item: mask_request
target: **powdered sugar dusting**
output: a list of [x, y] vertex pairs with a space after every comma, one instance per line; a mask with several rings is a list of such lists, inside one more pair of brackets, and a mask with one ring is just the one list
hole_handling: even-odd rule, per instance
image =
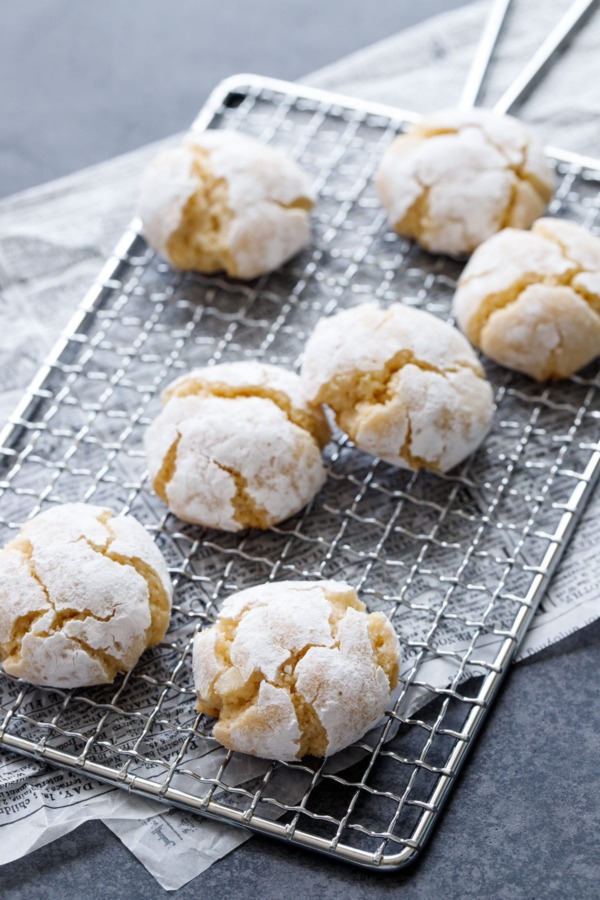
[[502, 364], [540, 379], [568, 377], [600, 353], [600, 240], [580, 226], [559, 219], [543, 218], [534, 223], [531, 232], [508, 228], [479, 246], [463, 273], [454, 296], [454, 311], [460, 326], [470, 339], [489, 356]]
[[379, 194], [392, 226], [400, 233], [414, 238], [430, 251], [457, 254], [470, 253], [487, 238], [507, 226], [528, 227], [544, 210], [554, 188], [555, 178], [540, 145], [527, 127], [517, 119], [480, 109], [468, 110], [447, 109], [422, 119], [392, 143], [382, 158], [377, 177]]
[[[368, 629], [371, 619], [353, 589], [343, 582], [273, 582], [251, 588], [227, 598], [214, 626], [195, 637], [193, 658], [194, 674], [200, 709], [220, 710], [214, 736], [230, 748], [262, 756], [292, 759], [299, 755], [299, 740], [307, 752], [330, 754], [358, 739], [380, 719], [396, 679], [396, 670], [384, 672]], [[374, 623], [382, 643], [386, 643], [388, 656], [399, 658], [398, 641], [389, 622], [380, 613]], [[273, 719], [284, 723], [276, 741], [273, 736]], [[229, 648], [225, 656], [223, 640]], [[299, 706], [294, 698], [303, 700]]]
[[[0, 551], [0, 645], [4, 646], [5, 671], [36, 683], [62, 687], [74, 687], [111, 681], [116, 671], [131, 668], [146, 647], [151, 623], [149, 583], [126, 559], [137, 559], [158, 575], [165, 597], [170, 601], [172, 589], [166, 567], [158, 550], [144, 529], [130, 517], [113, 518], [109, 510], [83, 504], [65, 504], [42, 513], [24, 526], [14, 544]], [[23, 616], [31, 617], [24, 632], [18, 636], [16, 631]], [[124, 562], [110, 559], [109, 552], [116, 552]]]
[[[292, 515], [308, 503], [324, 483], [325, 473], [317, 438], [327, 428], [322, 411], [310, 408], [299, 377], [275, 367], [248, 363], [227, 365], [193, 371], [172, 384], [165, 393], [166, 405], [146, 434], [145, 443], [150, 475], [155, 485], [164, 477], [166, 482], [163, 489], [170, 509], [182, 519], [230, 531], [238, 531], [245, 527], [267, 527]], [[172, 470], [164, 476], [165, 458], [174, 447]], [[303, 414], [307, 428], [291, 420], [294, 414]], [[212, 394], [218, 387], [232, 388], [230, 395]], [[276, 394], [280, 394], [287, 403], [278, 404]], [[254, 396], [252, 391], [264, 390], [264, 396]]]
[[396, 304], [384, 309], [374, 304], [363, 304], [320, 321], [305, 348], [302, 375], [308, 394], [314, 401], [327, 403], [333, 410], [339, 424], [360, 448], [404, 469], [424, 467], [445, 471], [459, 463], [480, 444], [489, 427], [493, 411], [492, 390], [470, 344], [457, 330], [427, 312]]
[[[226, 202], [218, 214], [228, 213], [221, 223], [218, 238], [220, 245], [220, 267], [237, 277], [252, 278], [277, 268], [303, 248], [310, 240], [309, 210], [314, 204], [315, 194], [308, 177], [298, 164], [278, 149], [237, 132], [215, 130], [202, 133], [189, 133], [180, 147], [163, 151], [147, 168], [141, 183], [139, 210], [147, 240], [159, 253], [171, 262], [170, 240], [182, 223], [186, 206], [197, 192], [210, 191], [211, 186], [222, 180], [226, 186]], [[196, 169], [194, 164], [199, 152], [203, 155], [202, 171]], [[184, 263], [194, 268], [204, 269], [202, 263]], [[212, 218], [209, 206], [204, 213], [204, 219]]]

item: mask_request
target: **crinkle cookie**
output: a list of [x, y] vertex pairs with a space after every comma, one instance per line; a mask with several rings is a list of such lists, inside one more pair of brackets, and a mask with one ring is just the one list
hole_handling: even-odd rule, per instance
[[111, 682], [117, 673], [130, 670], [145, 649], [161, 642], [167, 629], [171, 610], [172, 586], [163, 557], [147, 532], [132, 516], [114, 516], [109, 509], [78, 503], [70, 503], [52, 508], [27, 522], [16, 537], [0, 551], [0, 655], [7, 673], [36, 684], [64, 688], [74, 688]]
[[557, 379], [569, 376], [600, 354], [600, 240], [578, 225], [558, 219], [545, 218], [537, 221], [530, 232], [508, 229], [491, 238], [476, 251], [460, 278], [454, 300], [454, 308], [458, 323], [469, 339], [489, 357], [508, 367], [525, 373], [538, 380]]
[[139, 206], [144, 234], [149, 244], [175, 267], [209, 273], [223, 270], [230, 276], [249, 279], [276, 269], [302, 249], [310, 240], [309, 210], [314, 206], [314, 193], [308, 177], [296, 163], [279, 150], [239, 133], [223, 130], [189, 133], [180, 147], [164, 150], [151, 162], [142, 179]]
[[527, 228], [543, 212], [554, 191], [555, 179], [541, 145], [525, 125], [517, 119], [479, 109], [466, 111], [450, 109], [426, 117], [397, 137], [384, 154], [377, 175], [377, 189], [392, 226], [399, 234], [415, 239], [425, 248], [434, 252], [457, 254], [470, 253], [483, 241], [501, 229], [509, 226]]
[[298, 759], [306, 755], [329, 756], [358, 740], [381, 719], [398, 679], [399, 644], [391, 624], [383, 612], [368, 613], [351, 586], [333, 581], [266, 583], [228, 597], [214, 625], [196, 635], [193, 651], [193, 668], [199, 711], [217, 718], [213, 736], [227, 748], [262, 757], [287, 760]]
[[431, 314], [397, 303], [384, 310], [375, 304], [363, 304], [320, 321], [305, 348], [302, 377], [309, 397], [313, 402], [327, 404], [333, 411], [339, 427], [347, 433], [358, 447], [396, 466], [415, 470], [423, 468], [444, 472], [454, 467], [477, 448], [487, 433], [494, 409], [492, 391], [474, 352], [460, 332]]
[[274, 366], [250, 362], [238, 362], [194, 370], [175, 381], [163, 394], [164, 408], [146, 434], [145, 445], [150, 475], [155, 491], [176, 515], [187, 521], [233, 532], [248, 528], [264, 529], [296, 513], [309, 502], [323, 485], [326, 476], [320, 450], [329, 440], [330, 432], [322, 409], [309, 405], [302, 383], [296, 374]]

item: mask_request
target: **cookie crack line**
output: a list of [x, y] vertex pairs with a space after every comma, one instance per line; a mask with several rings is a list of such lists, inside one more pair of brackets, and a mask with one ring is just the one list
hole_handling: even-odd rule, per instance
[[314, 205], [310, 198], [304, 195], [302, 195], [287, 203], [273, 198], [269, 198], [269, 202], [278, 207], [286, 211], [298, 210], [303, 211], [308, 213], [313, 209]]
[[[521, 158], [516, 162], [512, 162], [505, 148], [494, 140], [482, 123], [473, 122], [465, 126], [476, 129], [489, 147], [495, 150], [504, 159], [505, 165], [488, 166], [487, 170], [492, 170], [512, 172], [515, 178], [510, 187], [510, 196], [502, 214], [498, 231], [509, 226], [518, 198], [518, 189], [520, 184], [528, 184], [545, 203], [549, 201], [553, 193], [552, 188], [547, 185], [532, 172], [527, 171], [526, 167], [531, 141], [525, 140], [523, 146], [517, 149]], [[432, 189], [445, 181], [445, 175], [436, 176], [428, 183], [423, 181], [418, 172], [413, 172], [412, 176], [421, 188], [421, 193], [404, 215], [402, 219], [397, 222], [394, 227], [411, 237], [418, 239], [422, 230], [426, 234], [431, 224], [429, 213], [429, 196]], [[454, 135], [459, 135], [462, 129], [451, 127], [417, 132], [425, 141], [432, 138]], [[463, 219], [459, 215], [455, 220], [459, 224]]]
[[[8, 643], [10, 650], [9, 656], [17, 660], [21, 660], [21, 653], [22, 641], [31, 630], [31, 626], [40, 618], [49, 612], [57, 612], [45, 585], [38, 576], [32, 561], [33, 546], [29, 539], [20, 536], [7, 545], [7, 549], [16, 549], [21, 553], [25, 560], [30, 575], [41, 589], [48, 604], [46, 608], [18, 617], [12, 628]], [[19, 633], [16, 628], [22, 629], [23, 620], [28, 627]], [[17, 647], [12, 646], [20, 636], [21, 640]]]
[[[109, 551], [115, 540], [115, 535], [110, 523], [110, 513], [105, 519], [99, 518], [108, 533], [109, 538], [101, 555], [120, 565], [132, 567], [146, 584], [148, 593], [148, 603], [150, 615], [150, 623], [145, 632], [145, 642], [151, 646], [157, 643], [157, 632], [162, 635], [166, 629], [170, 616], [171, 604], [169, 595], [156, 572], [150, 565], [140, 558], [135, 556], [125, 556]], [[109, 619], [116, 614], [116, 608]], [[156, 588], [154, 593], [152, 587]], [[89, 545], [94, 549], [93, 545]]]
[[231, 501], [234, 511], [233, 518], [243, 528], [255, 527], [263, 530], [268, 528], [270, 520], [268, 511], [257, 503], [248, 489], [248, 481], [240, 472], [232, 467], [223, 464], [213, 458], [206, 457], [218, 468], [230, 475], [234, 482], [236, 492]]
[[544, 380], [550, 377], [551, 373], [556, 371], [559, 367], [559, 361], [564, 350], [565, 344], [564, 336], [560, 327], [560, 323], [557, 322], [555, 326], [555, 331], [557, 339], [556, 345], [551, 348], [547, 362], [543, 372], [542, 373], [542, 377]]
[[412, 419], [408, 411], [406, 416], [407, 426], [407, 431], [404, 440], [399, 449], [399, 456], [415, 471], [425, 468], [435, 472], [440, 473], [439, 458], [435, 460], [426, 460], [425, 458], [412, 454], [411, 450], [412, 438]]
[[[488, 145], [497, 151], [503, 158], [506, 162], [505, 169], [513, 171], [519, 180], [528, 182], [539, 192], [538, 183], [533, 175], [525, 171], [525, 167], [529, 150], [531, 145], [531, 141], [525, 139], [523, 146], [517, 150], [520, 155], [520, 159], [516, 163], [511, 162], [510, 158], [504, 146], [495, 141], [482, 123], [473, 123], [473, 127], [477, 128], [484, 138]], [[549, 192], [548, 199], [550, 198], [552, 192]]]
[[[311, 702], [297, 690], [296, 667], [302, 658], [314, 647], [326, 647], [332, 649], [323, 644], [314, 643], [306, 645], [298, 651], [292, 653], [279, 668], [280, 675], [274, 679], [268, 678], [261, 670], [255, 670], [245, 684], [254, 688], [252, 696], [233, 699], [220, 697], [215, 687], [222, 673], [217, 674], [210, 684], [208, 694], [215, 694], [219, 704], [209, 709], [209, 705], [198, 702], [197, 707], [199, 712], [217, 720], [217, 725], [226, 725], [236, 719], [254, 706], [261, 684], [265, 683], [278, 690], [286, 690], [293, 705], [301, 735], [294, 743], [297, 748], [297, 759], [311, 753], [322, 756], [326, 754], [329, 743], [327, 733], [313, 706], [319, 692]], [[229, 642], [223, 651], [224, 672], [232, 665], [229, 654], [231, 644]], [[291, 671], [285, 671], [291, 667]]]
[[520, 181], [527, 183], [532, 187], [546, 204], [550, 201], [554, 193], [553, 186], [547, 184], [538, 177], [533, 171], [528, 171], [526, 168], [530, 149], [531, 151], [532, 141], [526, 139], [522, 152], [521, 159], [518, 163], [509, 165], [509, 168], [514, 171]]
[[422, 190], [405, 213], [402, 218], [397, 220], [393, 226], [394, 229], [412, 239], [417, 239], [422, 228], [427, 229], [431, 222], [429, 215], [429, 196], [433, 185], [427, 185], [420, 179], [416, 173], [412, 173], [415, 180]]
[[[107, 535], [106, 542], [102, 545], [98, 545], [82, 534], [74, 543], [83, 542], [96, 554], [122, 566], [128, 566], [134, 569], [147, 585], [150, 616], [151, 621], [145, 633], [146, 641], [155, 629], [158, 620], [169, 614], [170, 606], [168, 597], [163, 589], [158, 591], [158, 600], [152, 596], [151, 581], [157, 581], [153, 569], [137, 557], [126, 557], [109, 551], [116, 537], [110, 523], [111, 514], [109, 510], [101, 512], [96, 519], [104, 528]], [[67, 622], [92, 620], [104, 623], [110, 622], [116, 615], [118, 611], [116, 606], [108, 616], [101, 616], [88, 609], [80, 610], [68, 607], [58, 608], [51, 598], [45, 585], [39, 577], [33, 562], [32, 555], [27, 557], [29, 571], [43, 591], [49, 605], [44, 614], [51, 611], [55, 614], [47, 630], [39, 633], [39, 637], [47, 637], [61, 629]], [[107, 671], [113, 676], [114, 672], [122, 669], [122, 663], [105, 651], [93, 650], [112, 660], [111, 667]], [[33, 550], [32, 542], [26, 541], [32, 554]], [[68, 635], [69, 640], [75, 640], [74, 636]]]
[[123, 663], [103, 649], [95, 648], [90, 645], [80, 637], [72, 635], [68, 638], [82, 648], [88, 656], [97, 661], [102, 665], [108, 678], [112, 681], [118, 672], [123, 670]]
[[519, 191], [519, 178], [518, 176], [510, 183], [510, 195], [499, 225], [499, 232], [508, 227], [509, 227], [517, 203]]
[[[324, 647], [329, 649], [331, 645], [319, 643], [308, 643], [298, 650], [290, 652], [283, 644], [277, 644], [281, 649], [290, 653], [278, 668], [279, 681], [268, 678], [262, 670], [256, 669], [246, 681], [246, 684], [250, 683], [258, 689], [263, 681], [276, 688], [280, 688], [286, 686], [291, 687], [292, 681], [295, 688], [295, 669], [299, 662], [308, 652], [312, 647]], [[231, 667], [237, 668], [231, 661], [231, 648], [235, 639], [235, 632], [233, 637], [226, 638], [220, 649], [224, 669], [218, 672], [211, 681], [209, 685], [209, 693], [214, 692], [215, 686], [224, 671]], [[252, 702], [254, 698], [240, 700], [239, 708], [244, 708]], [[238, 707], [230, 701], [224, 701], [229, 710]], [[334, 637], [334, 629], [332, 625], [332, 637]], [[338, 648], [337, 640], [333, 647]], [[234, 626], [239, 625], [238, 621]]]
[[325, 756], [329, 746], [329, 740], [327, 732], [315, 709], [315, 702], [318, 696], [318, 690], [312, 702], [297, 690], [295, 679], [289, 687], [289, 693], [301, 734], [299, 739], [294, 742], [298, 749], [296, 755], [298, 759], [308, 755]]
[[18, 617], [14, 622], [7, 643], [0, 645], [0, 649], [5, 660], [9, 662], [16, 662], [22, 658], [20, 652], [22, 646], [22, 642], [26, 635], [31, 632], [33, 624], [52, 610], [50, 608], [46, 608], [41, 610], [30, 612]]
[[344, 390], [343, 378], [340, 392], [347, 402], [343, 406], [334, 406], [332, 393], [327, 390], [328, 384], [324, 384], [319, 394], [319, 400], [331, 405], [335, 412], [344, 412], [353, 409], [357, 403], [366, 402], [376, 404], [385, 404], [395, 396], [389, 390], [392, 379], [407, 366], [411, 365], [423, 371], [435, 373], [445, 378], [466, 369], [472, 371], [474, 375], [480, 379], [485, 380], [484, 373], [478, 364], [458, 360], [454, 365], [443, 368], [438, 367], [417, 358], [412, 350], [402, 350], [392, 356], [383, 367], [377, 370], [363, 370], [351, 373], [352, 379], [355, 384], [355, 391]]
[[422, 132], [428, 138], [433, 138], [446, 135], [457, 135], [467, 128], [471, 128], [476, 129], [488, 145], [497, 151], [503, 158], [507, 164], [506, 168], [512, 169], [517, 174], [525, 180], [529, 180], [526, 175], [519, 175], [527, 160], [527, 155], [531, 145], [531, 142], [525, 139], [523, 146], [519, 148], [520, 160], [516, 163], [512, 163], [506, 150], [502, 144], [496, 142], [489, 133], [482, 122], [472, 121], [461, 127], [448, 127]]
[[188, 380], [172, 390], [166, 390], [164, 396], [167, 403], [172, 397], [203, 396], [227, 399], [247, 398], [254, 397], [267, 400], [271, 402], [284, 413], [289, 422], [311, 435], [321, 448], [329, 441], [329, 435], [326, 423], [321, 426], [316, 417], [295, 407], [285, 392], [261, 386], [234, 386], [221, 382], [209, 382], [195, 379], [191, 375]]
[[[311, 755], [323, 757], [337, 751], [365, 733], [384, 710], [392, 687], [397, 683], [399, 646], [390, 621], [381, 613], [369, 614], [353, 588], [345, 582], [315, 581], [303, 583], [311, 592], [306, 604], [288, 604], [296, 598], [297, 581], [276, 584], [264, 583], [226, 600], [215, 627], [195, 637], [193, 652], [194, 682], [198, 699], [197, 711], [218, 719], [212, 733], [225, 747], [268, 758], [291, 760]], [[244, 622], [246, 610], [261, 609], [260, 617]]]
[[[257, 692], [263, 682], [277, 689], [289, 689], [292, 700], [295, 695], [303, 698], [304, 703], [312, 707], [319, 695], [318, 689], [313, 700], [309, 701], [297, 691], [297, 681], [296, 670], [298, 665], [311, 649], [320, 648], [340, 652], [340, 642], [337, 636], [339, 629], [339, 620], [332, 625], [332, 632], [333, 644], [315, 642], [306, 644], [298, 650], [289, 652], [289, 656], [280, 665], [275, 679], [268, 678], [262, 670], [256, 669], [246, 681], [245, 685], [252, 684]], [[222, 655], [222, 662], [225, 668], [219, 671], [211, 681], [208, 687], [208, 694], [215, 693], [215, 687], [224, 671], [233, 666], [230, 653], [233, 640], [226, 642], [221, 651]], [[228, 715], [242, 711], [251, 706], [255, 700], [254, 696], [249, 698], [245, 697], [236, 702], [218, 697], [221, 701], [220, 709], [225, 710]], [[207, 713], [203, 713], [214, 718], [217, 717]], [[283, 645], [279, 645], [282, 649], [287, 650]], [[357, 665], [361, 665], [362, 661], [357, 661]]]
[[596, 270], [590, 269], [573, 259], [570, 254], [567, 245], [562, 242], [559, 237], [552, 232], [547, 230], [543, 227], [536, 230], [543, 238], [556, 244], [560, 250], [564, 258], [572, 267], [572, 273], [567, 286], [571, 287], [575, 292], [591, 306], [594, 312], [600, 315], [600, 309], [596, 309], [595, 303], [600, 302], [598, 297], [588, 292], [581, 286], [572, 283], [577, 276], [583, 274], [595, 274]]
[[[21, 659], [22, 642], [27, 635], [31, 633], [32, 625], [49, 612], [53, 613], [53, 618], [47, 629], [38, 633], [38, 637], [48, 637], [60, 630], [65, 623], [71, 621], [84, 621], [91, 619], [101, 622], [107, 622], [112, 619], [116, 611], [105, 617], [98, 616], [89, 610], [78, 610], [70, 607], [58, 608], [52, 599], [46, 586], [38, 574], [33, 559], [33, 546], [30, 540], [21, 536], [12, 545], [18, 544], [18, 548], [26, 561], [29, 574], [40, 587], [48, 604], [46, 608], [19, 617], [14, 623], [9, 640], [9, 657], [16, 661]], [[89, 545], [94, 549], [94, 545], [86, 540]], [[20, 638], [17, 646], [13, 645]], [[28, 627], [23, 628], [24, 621]], [[68, 639], [74, 639], [71, 635]]]
[[[572, 283], [577, 276], [591, 271], [575, 264], [573, 268], [562, 274], [554, 274], [544, 275], [540, 277], [538, 273], [530, 272], [526, 273], [506, 289], [489, 295], [483, 300], [468, 326], [472, 340], [479, 342], [485, 329], [490, 323], [495, 313], [507, 308], [516, 303], [528, 287], [536, 285], [543, 285], [549, 287], [569, 287], [588, 305], [593, 313], [600, 318], [600, 313], [596, 310], [591, 296], [582, 287]], [[572, 263], [571, 258], [565, 257], [567, 262]]]
[[182, 438], [181, 434], [177, 429], [177, 435], [164, 456], [160, 469], [152, 481], [154, 490], [161, 500], [168, 505], [167, 489], [175, 474], [178, 446]]
[[[339, 625], [344, 616], [338, 617], [335, 613], [335, 599], [325, 590], [326, 599], [334, 606], [328, 620], [330, 628], [330, 634], [333, 644], [313, 643], [308, 643], [298, 650], [292, 651], [279, 642], [278, 646], [289, 654], [280, 665], [278, 671], [283, 674], [291, 665], [291, 672], [285, 674], [292, 676], [298, 663], [312, 647], [324, 647], [339, 649]], [[222, 662], [228, 667], [232, 666], [230, 653], [235, 637], [236, 631], [246, 610], [241, 612], [239, 620], [231, 619], [220, 619], [223, 626], [227, 623], [229, 630], [220, 649], [223, 658]], [[275, 687], [282, 686], [268, 680], [262, 672], [256, 671], [255, 676], [260, 675], [259, 684], [263, 679]], [[209, 684], [209, 692], [213, 691], [216, 683], [222, 674], [218, 672]], [[211, 628], [217, 623], [213, 622]]]
[[[525, 140], [523, 147], [519, 148], [520, 160], [516, 163], [512, 163], [505, 148], [494, 140], [481, 122], [472, 121], [461, 127], [445, 127], [437, 129], [418, 129], [414, 132], [425, 140], [434, 139], [438, 137], [457, 135], [468, 128], [472, 128], [478, 131], [488, 145], [495, 150], [506, 162], [506, 166], [491, 166], [488, 168], [499, 169], [512, 169], [516, 173], [520, 172], [527, 160], [527, 154], [532, 142]], [[416, 172], [414, 178], [422, 187], [426, 186]], [[444, 179], [443, 175], [431, 181], [431, 185], [435, 184]], [[522, 179], [527, 180], [525, 173]]]
[[40, 636], [47, 637], [61, 629], [64, 624], [73, 621], [84, 621], [91, 619], [99, 622], [106, 623], [110, 621], [114, 618], [116, 611], [114, 611], [105, 617], [97, 615], [88, 609], [80, 610], [70, 607], [58, 609], [53, 605], [53, 608], [55, 614], [54, 618], [49, 627], [46, 631], [37, 633]]

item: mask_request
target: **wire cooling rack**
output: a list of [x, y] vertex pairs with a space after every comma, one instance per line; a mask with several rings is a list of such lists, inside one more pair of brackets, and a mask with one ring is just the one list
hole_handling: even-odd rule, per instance
[[[305, 340], [321, 315], [373, 298], [384, 304], [400, 300], [448, 319], [460, 263], [430, 254], [389, 232], [373, 186], [373, 173], [385, 147], [410, 115], [248, 75], [219, 86], [195, 126], [238, 129], [284, 148], [312, 174], [319, 190], [312, 246], [278, 272], [249, 283], [173, 271], [149, 250], [134, 227], [126, 234], [1, 438], [1, 537], [8, 540], [23, 521], [52, 504], [75, 500], [104, 504], [137, 516], [155, 537], [170, 566], [176, 590], [171, 631], [164, 645], [147, 652], [133, 671], [113, 685], [80, 691], [42, 690], [0, 675], [0, 743], [17, 752], [86, 773], [140, 794], [382, 870], [405, 865], [421, 850], [590, 492], [599, 468], [598, 369], [591, 367], [566, 382], [542, 386], [486, 362], [498, 408], [491, 433], [482, 448], [462, 466], [446, 476], [404, 473], [355, 450], [340, 434], [328, 450], [329, 478], [310, 508], [266, 533], [225, 534], [183, 524], [169, 513], [148, 487], [142, 445], [143, 431], [159, 409], [159, 392], [172, 378], [190, 367], [250, 357], [295, 368]], [[339, 758], [270, 764], [224, 751], [211, 739], [211, 721], [195, 714], [190, 661], [193, 632], [213, 620], [221, 602], [230, 592], [267, 580], [338, 577], [354, 583], [370, 607], [386, 610], [397, 629], [404, 652], [401, 691], [384, 724]], [[559, 187], [550, 211], [598, 229], [600, 171], [595, 161], [557, 153]]]

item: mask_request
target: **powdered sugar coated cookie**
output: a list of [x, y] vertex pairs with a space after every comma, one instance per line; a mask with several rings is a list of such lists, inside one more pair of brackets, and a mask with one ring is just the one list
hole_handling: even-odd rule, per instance
[[302, 376], [308, 395], [314, 402], [327, 404], [333, 411], [338, 424], [360, 448], [402, 468], [413, 469], [425, 468], [443, 472], [455, 466], [478, 447], [489, 428], [494, 408], [491, 388], [470, 345], [458, 331], [431, 314], [399, 304], [384, 309], [374, 304], [363, 304], [320, 321], [306, 346], [302, 368]]
[[70, 688], [111, 682], [118, 673], [130, 670], [145, 649], [161, 642], [168, 627], [172, 594], [171, 582], [162, 555], [143, 527], [131, 516], [115, 516], [106, 508], [74, 503], [52, 508], [27, 522], [16, 537], [0, 551], [0, 657], [8, 674], [42, 685]]
[[188, 134], [181, 146], [163, 151], [151, 162], [142, 179], [139, 208], [144, 234], [149, 243], [175, 267], [210, 273], [223, 270], [233, 277], [248, 279], [276, 269], [306, 245], [310, 239], [309, 211], [314, 204], [314, 193], [308, 177], [296, 163], [279, 150], [242, 134], [224, 130]]
[[169, 386], [162, 396], [166, 406], [146, 433], [145, 444], [149, 469], [154, 489], [176, 515], [185, 520], [229, 531], [237, 531], [250, 527], [264, 529], [296, 513], [312, 499], [326, 479], [320, 451], [329, 439], [329, 429], [322, 410], [308, 403], [302, 383], [297, 375], [277, 367], [251, 362], [240, 362], [194, 370]]
[[198, 697], [198, 711], [218, 717], [213, 736], [226, 747], [258, 756], [288, 760], [308, 755], [328, 756], [356, 741], [380, 720], [398, 678], [399, 654], [398, 640], [389, 621], [381, 612], [369, 614], [351, 586], [341, 582], [325, 581], [321, 582], [283, 582], [260, 585], [231, 596], [225, 602], [215, 625], [199, 633], [195, 639], [193, 657], [194, 679]]
[[454, 300], [454, 311], [460, 326], [472, 343], [481, 348], [487, 356], [508, 367], [525, 373], [539, 380], [557, 379], [569, 376], [600, 354], [600, 240], [580, 226], [564, 220], [544, 218], [534, 223], [531, 231], [508, 229], [491, 238], [478, 248], [460, 278]]
[[499, 116], [490, 111], [450, 109], [425, 117], [395, 139], [383, 156], [377, 175], [379, 195], [393, 228], [400, 234], [417, 240], [423, 247], [434, 252], [457, 254], [469, 253], [490, 236], [505, 227], [527, 228], [544, 210], [553, 193], [555, 178], [539, 142], [522, 122], [510, 116]]

